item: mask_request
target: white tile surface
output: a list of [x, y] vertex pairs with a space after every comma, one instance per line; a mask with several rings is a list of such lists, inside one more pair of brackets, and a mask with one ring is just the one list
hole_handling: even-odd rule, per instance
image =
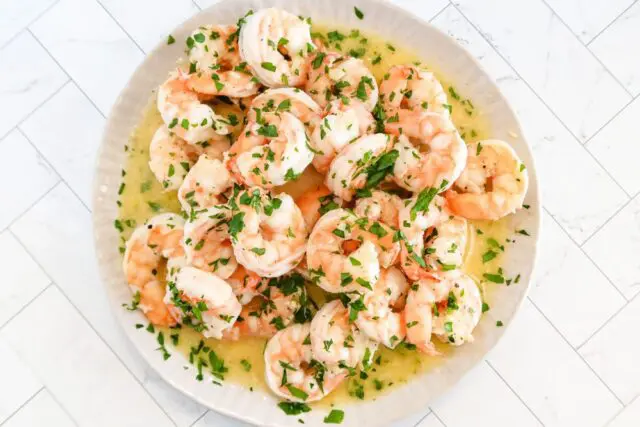
[[191, 0], [142, 0], [133, 2], [128, 0], [100, 0], [100, 2], [138, 44], [147, 52], [161, 42], [166, 42], [168, 34], [181, 23], [200, 10]]
[[580, 349], [580, 353], [613, 391], [627, 404], [640, 394], [640, 365], [638, 361], [640, 357], [640, 342], [635, 338], [640, 327], [640, 298], [636, 298], [620, 312]]
[[619, 18], [590, 44], [591, 49], [622, 83], [635, 95], [640, 94], [640, 59], [634, 46], [633, 40], [637, 40], [640, 36], [640, 3], [636, 3]]
[[430, 413], [415, 427], [446, 427], [442, 423], [437, 417], [434, 413]]
[[6, 326], [0, 332], [0, 339], [5, 340], [32, 369], [48, 389], [55, 395], [57, 399], [81, 425], [108, 426], [125, 424], [144, 426], [148, 425], [167, 426], [173, 425], [169, 419], [99, 338], [55, 286], [49, 288]]
[[631, 297], [640, 291], [640, 242], [640, 196], [637, 196], [583, 246], [585, 250], [595, 262], [626, 297]]
[[4, 135], [28, 114], [49, 97], [69, 79], [31, 34], [25, 31], [15, 38], [0, 51], [0, 138]]
[[640, 397], [638, 397], [621, 411], [616, 417], [607, 427], [636, 427], [640, 418]]
[[18, 33], [27, 25], [36, 18], [57, 0], [33, 0], [26, 2], [22, 0], [5, 0], [0, 3], [0, 46], [4, 45], [5, 43]]
[[604, 425], [621, 407], [620, 403], [591, 370], [575, 351], [562, 339], [528, 300], [500, 343], [488, 356], [489, 362], [537, 416], [545, 426], [579, 426], [583, 427]]
[[[592, 135], [629, 101], [630, 97], [608, 72], [592, 56], [586, 48], [541, 0], [522, 0], [518, 1], [504, 0], [455, 0], [455, 4], [471, 19], [485, 36], [554, 111], [572, 132], [583, 141]], [[509, 19], [495, 19], [498, 15]]]
[[[55, 169], [87, 206], [91, 206], [91, 186], [93, 179], [95, 156], [101, 139], [104, 122], [104, 118], [74, 83], [70, 82], [21, 124], [20, 128], [29, 139], [48, 160]], [[70, 122], [74, 131], [70, 132]]]
[[[79, 86], [95, 103], [102, 112], [106, 114], [135, 67], [143, 59], [143, 54], [99, 4], [92, 0], [60, 0], [57, 4], [30, 26], [33, 33], [52, 54]], [[70, 16], [82, 17], [82, 19], [66, 19]]]
[[4, 424], [3, 427], [33, 427], [37, 426], [60, 427], [72, 427], [76, 425], [66, 412], [58, 404], [47, 390], [42, 390]]
[[[15, 130], [0, 141], [0, 159], [6, 159], [0, 169], [0, 182], [6, 183], [0, 187], [0, 200], [4, 201], [0, 210], [0, 229], [4, 228], [26, 210], [58, 182], [59, 178], [43, 158], [37, 152], [25, 137], [19, 131]], [[20, 181], [16, 183], [16, 177], [20, 177]]]
[[579, 38], [584, 43], [588, 43], [630, 5], [632, 4], [634, 0], [611, 0], [603, 1], [581, 0], [546, 0], [547, 3], [556, 13], [570, 28]]
[[566, 235], [553, 219], [545, 212], [543, 219], [541, 246], [544, 250], [540, 251], [537, 269], [531, 292], [530, 297], [547, 317], [559, 330], [572, 346], [577, 347], [583, 343], [608, 319], [626, 303], [625, 299], [588, 258]]
[[21, 407], [21, 405], [33, 396], [42, 388], [42, 384], [20, 357], [5, 340], [0, 337], [0, 379], [0, 397], [0, 424], [8, 418]]
[[463, 427], [471, 425], [492, 425], [496, 427], [509, 427], [515, 425], [522, 427], [542, 426], [487, 363], [483, 362], [474, 368], [458, 383], [454, 389], [432, 403], [433, 410], [447, 427]]
[[0, 270], [2, 274], [2, 284], [0, 288], [0, 326], [4, 324], [30, 301], [38, 295], [50, 282], [47, 276], [33, 260], [16, 239], [7, 231], [0, 233]]

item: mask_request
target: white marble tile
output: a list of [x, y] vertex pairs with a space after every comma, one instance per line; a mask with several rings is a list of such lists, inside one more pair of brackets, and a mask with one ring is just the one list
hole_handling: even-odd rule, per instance
[[449, 4], [448, 0], [432, 0], [428, 1], [418, 0], [390, 0], [390, 2], [405, 9], [426, 21], [430, 20], [440, 12], [445, 7]]
[[66, 75], [30, 33], [25, 31], [0, 50], [0, 138], [63, 85], [69, 79]]
[[201, 9], [205, 9], [220, 1], [221, 0], [194, 0], [194, 4], [195, 2]]
[[[585, 47], [541, 0], [482, 0], [455, 0], [454, 2], [473, 22], [519, 73], [544, 100], [576, 136], [583, 141], [590, 137], [630, 100], [630, 96], [598, 62]], [[500, 19], [495, 19], [498, 12]]]
[[431, 409], [426, 409], [425, 411], [414, 413], [406, 417], [392, 423], [387, 427], [412, 427], [417, 425], [421, 420], [425, 418], [425, 416], [431, 413]]
[[520, 427], [535, 426], [541, 425], [517, 397], [491, 368], [488, 364], [483, 361], [464, 376], [451, 391], [432, 402], [431, 406], [433, 410], [447, 427], [463, 427], [471, 425], [491, 425], [495, 427], [509, 427], [515, 425]]
[[171, 421], [115, 356], [56, 287], [52, 285], [31, 304], [0, 331], [0, 338], [8, 343], [25, 363], [29, 365], [43, 383], [79, 424], [93, 426], [140, 425], [172, 426]]
[[634, 95], [640, 94], [640, 57], [638, 54], [636, 42], [640, 37], [640, 3], [636, 3], [619, 18], [590, 44], [590, 49]]
[[588, 241], [584, 244], [584, 249], [587, 253], [624, 295], [631, 297], [640, 291], [640, 240], [640, 195], [632, 201], [613, 218]]
[[559, 330], [572, 346], [577, 347], [583, 343], [607, 320], [627, 302], [615, 288], [580, 249], [566, 235], [553, 219], [545, 212], [543, 218], [542, 232], [538, 262], [530, 297], [545, 315]]
[[630, 403], [634, 398], [640, 394], [640, 353], [640, 342], [637, 338], [638, 330], [640, 330], [640, 298], [635, 298], [579, 350], [580, 353], [589, 364], [621, 400], [626, 404]]
[[60, 427], [72, 427], [76, 425], [66, 412], [60, 406], [46, 389], [43, 389], [30, 401], [8, 420], [2, 427], [33, 427], [37, 426]]
[[5, 183], [0, 188], [0, 200], [4, 201], [0, 210], [0, 229], [4, 228], [26, 210], [60, 180], [48, 164], [37, 152], [25, 137], [15, 129], [0, 141], [0, 159], [4, 159], [3, 165], [0, 169], [0, 182]]
[[528, 300], [524, 305], [509, 329], [496, 348], [489, 353], [488, 360], [503, 378], [537, 416], [546, 427], [559, 426], [600, 427], [621, 408], [621, 404], [590, 369], [575, 351], [564, 341], [547, 321]]
[[12, 230], [52, 279], [65, 293], [120, 358], [179, 426], [188, 426], [204, 412], [204, 408], [168, 385], [142, 360], [115, 323], [114, 319], [107, 302], [107, 298], [98, 275], [92, 238], [90, 214], [65, 184], [60, 184], [12, 226]]
[[578, 37], [584, 43], [588, 43], [630, 5], [632, 4], [634, 0], [610, 0], [604, 1], [582, 0], [546, 0], [547, 4], [554, 10]]
[[136, 1], [122, 0], [100, 0], [100, 2], [136, 42], [143, 49], [148, 52], [160, 42], [166, 42], [168, 35], [173, 29], [200, 10], [191, 0], [140, 0]]
[[225, 416], [214, 411], [209, 410], [199, 421], [192, 426], [195, 427], [248, 427], [251, 425], [237, 420]]
[[[55, 169], [83, 201], [87, 206], [91, 206], [91, 195], [96, 153], [101, 140], [104, 123], [104, 118], [74, 83], [70, 82], [21, 124], [20, 128], [29, 139], [48, 160]], [[69, 131], [70, 124], [69, 117], [73, 124], [73, 132]]]
[[27, 2], [20, 0], [5, 0], [0, 3], [0, 46], [4, 45], [5, 43], [18, 33], [27, 25], [49, 7], [57, 0], [31, 0]]
[[640, 115], [640, 97], [634, 101], [590, 140], [586, 145], [588, 149], [611, 174], [627, 193], [634, 195], [640, 193], [640, 168], [638, 168], [636, 159], [640, 156], [640, 144], [635, 143], [640, 140], [640, 130], [637, 125], [637, 119]]
[[142, 53], [128, 36], [117, 25], [100, 5], [94, 1], [76, 0], [61, 0], [29, 27], [33, 33], [51, 53], [78, 85], [96, 104], [104, 114], [108, 113], [112, 104], [136, 67], [143, 57]]
[[0, 382], [0, 422], [1, 424], [42, 388], [42, 384], [29, 367], [4, 339], [0, 338], [0, 378], [3, 378]]
[[445, 425], [438, 419], [434, 413], [429, 413], [424, 419], [420, 421], [421, 422], [415, 426], [417, 427], [445, 427]]
[[[533, 149], [545, 207], [578, 243], [582, 243], [621, 207], [629, 199], [626, 195], [587, 152], [584, 148], [562, 125], [509, 66], [458, 11], [450, 7], [433, 21], [434, 25], [451, 35], [466, 49], [476, 57], [495, 80], [516, 111], [524, 128], [526, 137]], [[594, 203], [593, 194], [598, 194], [597, 203]]]
[[47, 276], [34, 261], [9, 231], [0, 232], [0, 270], [2, 274], [2, 283], [0, 287], [0, 327], [42, 291], [50, 282]]
[[640, 396], [639, 396], [626, 406], [614, 419], [607, 427], [637, 427], [640, 423]]

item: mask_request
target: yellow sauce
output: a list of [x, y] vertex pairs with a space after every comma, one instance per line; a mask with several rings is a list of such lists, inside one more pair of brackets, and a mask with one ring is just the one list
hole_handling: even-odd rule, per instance
[[[129, 156], [123, 181], [125, 188], [121, 196], [120, 218], [124, 227], [123, 242], [131, 233], [135, 227], [159, 212], [179, 212], [180, 208], [175, 191], [165, 193], [148, 167], [149, 156], [148, 147], [154, 132], [163, 123], [153, 101], [132, 136], [128, 148]], [[440, 357], [430, 357], [401, 346], [393, 351], [381, 346], [366, 381], [357, 375], [345, 382], [336, 390], [316, 405], [336, 405], [360, 399], [358, 389], [362, 387], [365, 399], [373, 399], [399, 385], [405, 383], [414, 376], [438, 365], [456, 348], [436, 342], [437, 347], [444, 355]], [[244, 384], [253, 389], [265, 389], [263, 353], [266, 339], [246, 338], [236, 342], [205, 339], [197, 332], [183, 327], [179, 332], [177, 349], [188, 356], [192, 348], [196, 348], [201, 340], [223, 360], [228, 371], [224, 374], [225, 380]], [[469, 221], [469, 241], [463, 269], [479, 283], [486, 302], [490, 305], [500, 303], [491, 299], [491, 288], [499, 285], [483, 281], [483, 273], [496, 273], [500, 267], [501, 251], [489, 244], [489, 237], [503, 245], [512, 231], [508, 218], [495, 222]], [[418, 57], [411, 51], [395, 45], [389, 48], [387, 41], [370, 34], [350, 37], [351, 30], [341, 28], [340, 32], [346, 36], [337, 46], [331, 43], [331, 48], [347, 53], [364, 49], [363, 58], [379, 82], [392, 65], [420, 62]], [[448, 93], [454, 122], [467, 143], [487, 138], [491, 134], [489, 124], [471, 102], [464, 100], [464, 95], [451, 86], [446, 77], [438, 73], [436, 64], [420, 64], [434, 71]], [[295, 198], [323, 180], [321, 176], [310, 165], [299, 179], [276, 190], [288, 192]], [[326, 298], [322, 290], [312, 285], [308, 285], [308, 291], [314, 300], [322, 301]], [[482, 255], [489, 249], [495, 249], [499, 256], [488, 262], [483, 262]], [[336, 28], [314, 25], [313, 31], [325, 35]], [[166, 340], [178, 331], [163, 329]], [[371, 63], [380, 55], [379, 63]]]

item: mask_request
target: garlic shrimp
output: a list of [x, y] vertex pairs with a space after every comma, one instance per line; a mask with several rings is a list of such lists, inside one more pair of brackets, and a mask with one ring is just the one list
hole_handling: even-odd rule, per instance
[[342, 206], [342, 200], [334, 196], [330, 190], [325, 186], [321, 184], [312, 190], [306, 192], [299, 196], [295, 201], [299, 208], [305, 220], [308, 229], [312, 230], [317, 221], [322, 215], [331, 210], [336, 209]]
[[188, 172], [178, 191], [178, 199], [184, 211], [188, 213], [199, 210], [205, 209], [219, 204], [221, 201], [219, 197], [222, 193], [232, 186], [233, 182], [230, 174], [224, 165], [220, 160], [211, 158], [206, 154], [201, 156], [196, 163]]
[[354, 211], [358, 216], [367, 218], [373, 221], [380, 221], [394, 228], [399, 228], [399, 215], [404, 206], [402, 199], [396, 195], [380, 190], [372, 190], [370, 196], [361, 198], [356, 201]]

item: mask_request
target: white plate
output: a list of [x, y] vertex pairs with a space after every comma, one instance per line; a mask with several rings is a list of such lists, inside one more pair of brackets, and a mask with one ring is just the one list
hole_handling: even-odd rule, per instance
[[[130, 302], [131, 295], [121, 270], [121, 256], [118, 251], [119, 235], [112, 224], [118, 215], [116, 203], [121, 171], [125, 167], [126, 156], [123, 148], [141, 116], [152, 92], [166, 77], [178, 57], [184, 56], [184, 39], [199, 25], [214, 23], [232, 24], [249, 10], [276, 6], [300, 15], [311, 16], [314, 21], [358, 28], [376, 33], [397, 44], [413, 48], [427, 65], [432, 64], [452, 82], [463, 96], [471, 98], [478, 110], [487, 116], [492, 128], [492, 137], [508, 141], [515, 149], [528, 168], [530, 183], [525, 203], [532, 208], [520, 210], [513, 219], [513, 224], [530, 232], [531, 237], [521, 239], [505, 253], [503, 267], [507, 276], [522, 275], [518, 285], [499, 286], [492, 299], [491, 310], [484, 315], [474, 334], [475, 342], [457, 349], [441, 366], [373, 401], [344, 406], [345, 418], [343, 425], [384, 425], [418, 411], [424, 411], [431, 400], [454, 384], [494, 346], [506, 329], [496, 327], [496, 321], [501, 319], [507, 327], [525, 297], [535, 262], [540, 223], [540, 201], [533, 157], [514, 112], [493, 82], [474, 59], [451, 38], [408, 12], [382, 0], [297, 0], [225, 0], [193, 17], [171, 33], [177, 41], [171, 46], [162, 41], [137, 69], [120, 95], [110, 114], [98, 159], [94, 187], [93, 213], [96, 251], [102, 278], [115, 315], [138, 350], [168, 383], [215, 411], [255, 424], [267, 426], [299, 426], [298, 417], [286, 416], [276, 405], [277, 399], [267, 393], [251, 392], [245, 387], [228, 382], [221, 387], [213, 385], [208, 381], [196, 382], [193, 369], [184, 370], [187, 361], [177, 352], [167, 361], [163, 361], [154, 335], [135, 330], [134, 325], [145, 321], [141, 313], [123, 310], [122, 305]], [[327, 410], [315, 410], [303, 416], [307, 424], [321, 423]], [[358, 20], [354, 13], [354, 5], [365, 13], [364, 20]]]

